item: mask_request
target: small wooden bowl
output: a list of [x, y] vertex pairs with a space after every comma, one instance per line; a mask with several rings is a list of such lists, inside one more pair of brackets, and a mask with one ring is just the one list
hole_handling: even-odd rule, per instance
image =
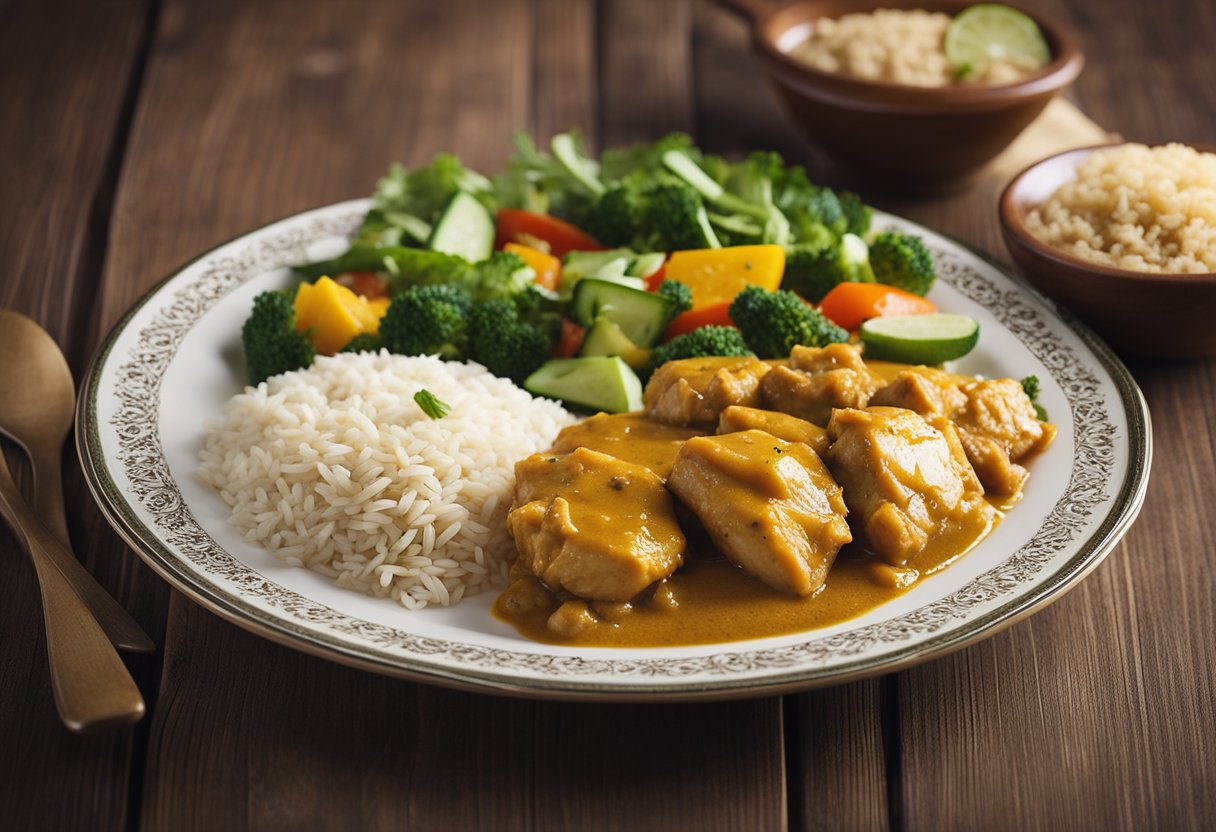
[[745, 13], [753, 22], [753, 46], [761, 68], [808, 137], [827, 153], [865, 178], [936, 187], [974, 172], [997, 155], [1032, 122], [1055, 95], [1072, 83], [1082, 69], [1084, 59], [1065, 30], [1039, 13], [1019, 8], [1039, 24], [1054, 57], [1047, 67], [1017, 83], [997, 85], [964, 85], [930, 88], [868, 81], [815, 69], [790, 56], [789, 51], [809, 36], [817, 20], [885, 8], [921, 9], [955, 14], [975, 3], [958, 0], [808, 0], [784, 7], [771, 7], [763, 0], [730, 0], [726, 4]]
[[[1169, 358], [1194, 358], [1216, 356], [1216, 274], [1156, 274], [1107, 267], [1071, 256], [1039, 240], [1025, 227], [1025, 216], [1034, 208], [1046, 201], [1059, 187], [1074, 178], [1077, 167], [1095, 151], [1119, 145], [1107, 144], [1067, 151], [1044, 159], [1018, 174], [1005, 189], [999, 201], [999, 218], [1004, 242], [1019, 272], [1040, 290], [1070, 308], [1122, 353]], [[1216, 152], [1216, 147], [1190, 145], [1201, 152]]]

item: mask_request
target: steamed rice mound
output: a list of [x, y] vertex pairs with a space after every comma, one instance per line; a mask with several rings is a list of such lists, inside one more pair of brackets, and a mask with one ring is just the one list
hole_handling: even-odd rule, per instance
[[1174, 144], [1152, 148], [1134, 143], [1094, 153], [1078, 167], [1075, 180], [1060, 187], [1046, 202], [1026, 215], [1026, 226], [1036, 238], [1067, 254], [1105, 266], [1150, 273], [1216, 273], [1216, 154], [1202, 153], [1184, 145]]
[[[575, 419], [556, 403], [534, 397], [476, 364], [447, 362], [431, 357], [404, 357], [381, 352], [320, 357], [310, 369], [279, 375], [232, 398], [220, 420], [207, 424], [198, 476], [217, 490], [231, 511], [229, 523], [288, 564], [307, 567], [335, 579], [340, 585], [377, 596], [390, 596], [409, 609], [450, 604], [504, 582], [515, 549], [504, 522], [513, 497], [515, 461], [550, 447], [559, 430]], [[415, 403], [412, 396], [424, 387], [452, 407], [448, 416], [432, 421]]]

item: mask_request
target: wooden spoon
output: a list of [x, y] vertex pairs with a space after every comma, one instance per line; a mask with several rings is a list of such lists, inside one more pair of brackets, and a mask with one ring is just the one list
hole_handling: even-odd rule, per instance
[[120, 649], [141, 652], [154, 652], [155, 644], [128, 612], [103, 589], [72, 553], [65, 517], [61, 476], [61, 451], [74, 417], [75, 395], [71, 373], [55, 341], [35, 322], [15, 312], [0, 309], [0, 391], [0, 431], [18, 443], [28, 452], [35, 474], [33, 507], [42, 525], [54, 533], [61, 545], [43, 550], [90, 611], [113, 644]]
[[145, 706], [141, 694], [107, 636], [53, 561], [62, 558], [75, 559], [34, 515], [17, 490], [2, 452], [0, 452], [0, 511], [28, 551], [35, 567], [41, 591], [50, 675], [57, 707], [65, 725], [74, 732], [88, 734], [134, 723], [144, 716]]

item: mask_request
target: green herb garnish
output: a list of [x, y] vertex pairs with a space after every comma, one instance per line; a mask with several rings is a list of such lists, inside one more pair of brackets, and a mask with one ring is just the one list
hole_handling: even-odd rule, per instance
[[413, 396], [414, 400], [427, 416], [433, 419], [438, 419], [447, 416], [451, 408], [448, 404], [439, 399], [427, 389], [421, 389]]
[[1021, 379], [1021, 384], [1024, 391], [1030, 399], [1036, 413], [1037, 418], [1041, 421], [1048, 421], [1048, 416], [1045, 410], [1037, 401], [1040, 390], [1040, 382], [1036, 375], [1030, 375]]

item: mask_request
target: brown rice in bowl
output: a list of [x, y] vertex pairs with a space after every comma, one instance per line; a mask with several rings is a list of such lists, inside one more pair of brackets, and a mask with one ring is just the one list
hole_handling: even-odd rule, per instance
[[[809, 37], [791, 50], [790, 56], [816, 69], [868, 81], [924, 87], [947, 87], [963, 81], [947, 57], [945, 49], [946, 35], [953, 19], [949, 14], [918, 9], [880, 9], [869, 12], [848, 13], [837, 18], [827, 17], [818, 19]], [[966, 77], [965, 83], [997, 85], [1017, 82], [1038, 71], [1038, 66], [1024, 66], [1009, 60], [993, 60]]]
[[[277, 376], [230, 399], [220, 420], [208, 423], [197, 476], [216, 490], [230, 509], [229, 523], [284, 562], [321, 572], [352, 590], [393, 598], [408, 609], [450, 604], [504, 582], [515, 548], [504, 523], [513, 495], [515, 461], [550, 446], [559, 430], [575, 418], [555, 402], [537, 398], [474, 363], [444, 362], [434, 357], [404, 357], [382, 352], [319, 357], [311, 368]], [[452, 408], [442, 419], [430, 419], [413, 400], [414, 394], [425, 388]]]
[[1025, 227], [1040, 241], [1066, 254], [1107, 267], [1148, 273], [1179, 274], [1216, 273], [1216, 155], [1179, 144], [1150, 147], [1140, 144], [1127, 144], [1093, 153], [1077, 167], [1075, 179], [1060, 186], [1048, 200], [1026, 214]]

